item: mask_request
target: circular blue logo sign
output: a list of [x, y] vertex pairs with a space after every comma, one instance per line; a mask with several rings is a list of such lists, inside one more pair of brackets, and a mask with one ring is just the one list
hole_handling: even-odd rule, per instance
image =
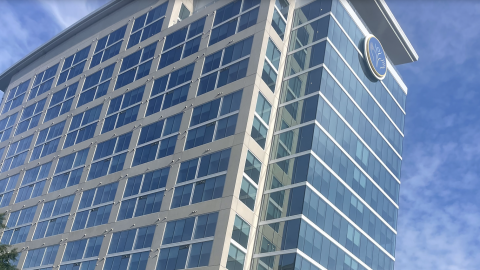
[[373, 75], [379, 80], [383, 80], [386, 74], [387, 70], [387, 62], [385, 53], [381, 44], [377, 38], [372, 35], [370, 35], [365, 38], [365, 42], [364, 54], [368, 63], [368, 65]]

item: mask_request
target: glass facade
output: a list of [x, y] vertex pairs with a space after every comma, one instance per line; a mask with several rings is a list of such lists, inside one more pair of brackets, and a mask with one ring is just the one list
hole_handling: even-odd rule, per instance
[[0, 234], [0, 241], [22, 250], [18, 263], [19, 269], [108, 270], [181, 269], [204, 267], [237, 270], [252, 269], [393, 270], [394, 264], [404, 130], [406, 89], [395, 70], [388, 71], [383, 81], [374, 80], [366, 68], [362, 43], [368, 31], [346, 0], [282, 1], [248, 0], [216, 1], [201, 7], [188, 1], [160, 0], [156, 2], [137, 1], [133, 10], [126, 1], [117, 3], [128, 8], [119, 9], [122, 18], [108, 29], [97, 23], [80, 25], [96, 35], [53, 57], [8, 86], [0, 110], [0, 210], [6, 213], [7, 228]]
[[[362, 44], [364, 35], [340, 1], [334, 0], [320, 0], [295, 9], [286, 59], [275, 127], [260, 216], [260, 225], [257, 232], [253, 269], [356, 269], [393, 270], [394, 263], [403, 133], [405, 94], [391, 76], [384, 81], [373, 80], [364, 66]], [[286, 254], [291, 249], [299, 249], [298, 254]]]

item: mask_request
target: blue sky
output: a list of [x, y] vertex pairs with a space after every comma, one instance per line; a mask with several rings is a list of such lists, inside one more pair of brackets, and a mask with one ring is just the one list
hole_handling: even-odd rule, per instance
[[[480, 1], [454, 0], [386, 0], [391, 9], [420, 56], [419, 62], [398, 67], [409, 89], [405, 133], [398, 235], [397, 239], [396, 270], [428, 270], [479, 269], [480, 261], [479, 251], [480, 247], [480, 185], [479, 181], [480, 167], [480, 123], [477, 117], [480, 113], [480, 65], [480, 36], [477, 32], [480, 28]], [[66, 1], [0, 0], [0, 29], [0, 73], [33, 50], [82, 17], [104, 4], [107, 0], [72, 0]]]

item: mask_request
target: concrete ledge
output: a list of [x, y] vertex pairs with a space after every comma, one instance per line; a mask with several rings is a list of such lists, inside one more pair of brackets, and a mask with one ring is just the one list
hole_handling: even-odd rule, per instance
[[386, 0], [349, 0], [361, 18], [372, 33], [374, 35], [380, 40], [387, 54], [394, 65], [403, 64], [418, 61], [418, 55], [389, 8], [385, 1]]

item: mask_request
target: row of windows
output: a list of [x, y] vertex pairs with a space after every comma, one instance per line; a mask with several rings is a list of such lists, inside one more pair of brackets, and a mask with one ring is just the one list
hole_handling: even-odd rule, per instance
[[150, 73], [150, 70], [153, 59], [157, 45], [157, 42], [155, 42], [138, 51], [123, 58], [118, 77], [114, 90], [118, 89], [137, 80], [146, 76]]
[[194, 64], [190, 64], [160, 78], [155, 80], [154, 83], [145, 116], [148, 116], [171, 107], [182, 102], [186, 101], [193, 73]]
[[[267, 179], [267, 187], [274, 188], [307, 181], [328, 198], [336, 198], [337, 191], [342, 194], [344, 199], [339, 201], [349, 202], [348, 198], [352, 198], [352, 193], [342, 186], [346, 185], [350, 186], [360, 199], [361, 198], [388, 224], [395, 230], [398, 210], [378, 188], [370, 181], [357, 169], [353, 169], [353, 171], [344, 172], [340, 172], [339, 166], [328, 161], [327, 164], [339, 177], [334, 177], [325, 167], [320, 165], [316, 159], [307, 155], [302, 156], [276, 163], [269, 166], [269, 171]], [[340, 177], [345, 183], [340, 184]]]
[[[168, 174], [168, 168], [160, 171], [156, 171], [145, 175], [145, 181], [144, 183], [141, 176], [130, 179], [127, 185], [131, 187], [123, 196], [129, 199], [123, 200], [118, 220], [144, 215], [159, 211], [163, 196], [163, 191], [152, 193], [152, 191], [160, 188], [164, 188]], [[196, 168], [199, 162], [199, 177], [206, 175], [215, 174], [225, 171], [228, 164], [230, 149], [204, 156], [186, 163], [190, 169]], [[200, 180], [195, 183], [195, 192], [189, 192], [189, 194], [193, 193], [192, 200], [189, 195], [187, 203], [195, 203], [220, 197], [223, 192], [223, 186], [225, 179], [225, 174], [205, 180]], [[18, 196], [23, 200], [38, 196], [42, 192], [45, 181], [51, 166], [51, 162], [28, 170], [22, 184], [29, 184], [27, 191], [30, 191], [27, 196]], [[75, 220], [73, 230], [81, 229], [85, 227], [95, 226], [108, 221], [108, 217], [111, 209], [111, 204], [105, 205], [86, 211], [78, 213]], [[114, 198], [117, 183], [84, 192], [80, 204], [79, 209], [89, 208], [109, 202]], [[95, 158], [99, 159], [110, 156], [114, 151], [121, 150], [129, 140], [128, 137], [132, 135], [129, 133], [99, 144], [95, 153]], [[75, 156], [82, 156], [86, 155], [86, 149], [62, 158], [57, 167], [56, 172], [71, 168], [70, 167], [62, 168], [66, 161], [74, 167], [78, 167], [79, 164], [74, 164], [85, 158]], [[31, 195], [31, 182], [42, 183], [39, 194]], [[53, 233], [63, 231], [59, 228], [64, 228], [66, 221], [58, 220], [53, 220], [57, 222], [57, 230]], [[181, 202], [186, 200], [178, 199], [178, 190], [172, 202], [172, 207], [182, 206], [186, 204], [176, 206], [177, 201]], [[38, 232], [38, 237], [42, 237], [45, 233], [48, 223], [44, 223], [42, 228], [43, 232]], [[142, 183], [142, 192], [138, 194], [139, 184]], [[186, 186], [192, 189], [193, 183]], [[181, 186], [179, 190], [183, 190], [185, 186]], [[109, 193], [107, 197], [104, 193]], [[130, 197], [135, 195], [135, 199]], [[160, 179], [160, 183], [153, 183], [159, 181]], [[182, 170], [185, 171], [185, 166]]]
[[232, 237], [228, 254], [226, 268], [230, 270], [242, 270], [244, 266], [247, 245], [249, 236], [250, 226], [236, 214], [232, 233]]
[[114, 173], [123, 169], [124, 163], [130, 142], [131, 140], [132, 132], [130, 132], [104, 142], [98, 144], [96, 149], [90, 170], [86, 181]]
[[[137, 266], [127, 269], [145, 269], [156, 226], [150, 226], [113, 233], [109, 246], [104, 268], [102, 269], [117, 269], [121, 264], [126, 269], [127, 264], [134, 264]], [[163, 245], [197, 239], [210, 238], [214, 236], [217, 221], [218, 217], [218, 213], [212, 213], [180, 220], [171, 221], [167, 223], [163, 239]], [[157, 265], [157, 269], [172, 269], [167, 265], [171, 264], [179, 266], [181, 262], [188, 263], [188, 267], [193, 267], [208, 266], [212, 244], [212, 240], [206, 241], [193, 244], [182, 245], [166, 248], [161, 248]], [[102, 236], [79, 240], [67, 243], [60, 268], [61, 269], [89, 269], [92, 259], [97, 259], [104, 236]], [[24, 268], [28, 268], [42, 266], [48, 266], [53, 265], [59, 245], [44, 248], [29, 250], [24, 264]], [[239, 228], [244, 233], [246, 228]], [[115, 253], [123, 253], [119, 256]], [[184, 253], [185, 249], [190, 252]], [[235, 235], [239, 234], [234, 231]]]
[[35, 79], [33, 83], [32, 88], [29, 94], [27, 101], [32, 99], [50, 90], [53, 84], [54, 77], [58, 69], [59, 64], [57, 64], [40, 73], [36, 75]]
[[[210, 41], [211, 44], [219, 41], [256, 23], [259, 1], [246, 1], [242, 5], [241, 17], [237, 15], [240, 11], [240, 5], [234, 4], [239, 7], [232, 13], [230, 5], [218, 10], [215, 22], [215, 28], [212, 35], [217, 36]], [[170, 49], [168, 56], [162, 58], [159, 69], [197, 51], [200, 39], [198, 35], [202, 34], [205, 17], [193, 23], [166, 37], [164, 51]], [[128, 44], [128, 48], [160, 32], [168, 3], [168, 1], [136, 19], [132, 31]], [[90, 67], [92, 68], [118, 54], [121, 46], [126, 29], [126, 25], [97, 40]], [[91, 46], [88, 46], [65, 59], [57, 82], [57, 86], [77, 76], [83, 72], [84, 68]], [[28, 100], [40, 95], [51, 89], [54, 77], [58, 69], [58, 64], [38, 74], [35, 78]], [[124, 74], [120, 74], [115, 88], [119, 88], [150, 73], [146, 63], [139, 66], [137, 71], [130, 71]], [[14, 98], [25, 93], [29, 84], [29, 80], [10, 90], [3, 113], [20, 105], [24, 98], [16, 98], [16, 103], [12, 104]], [[85, 98], [82, 98], [78, 106], [85, 104]], [[234, 22], [235, 26], [232, 33], [231, 26]], [[231, 20], [227, 23], [220, 24], [226, 20]], [[183, 37], [183, 44], [178, 46]], [[224, 31], [228, 31], [228, 35], [226, 37]], [[47, 119], [51, 119], [53, 111]], [[96, 99], [102, 95], [96, 95]], [[62, 111], [68, 110], [64, 107]], [[90, 97], [86, 99], [94, 100]], [[57, 107], [56, 110], [62, 109]]]
[[[399, 185], [394, 176], [398, 176], [401, 165], [401, 161], [388, 145], [380, 143], [385, 141], [376, 134], [373, 129], [367, 129], [372, 126], [366, 126], [366, 120], [362, 117], [358, 117], [353, 121], [353, 114], [348, 115], [350, 122], [361, 135], [357, 137], [352, 131], [323, 98], [318, 96], [315, 96], [290, 104], [281, 108], [279, 118], [277, 124], [294, 125], [303, 122], [307, 122], [313, 120], [317, 121], [359, 165], [363, 169], [368, 172], [372, 172], [374, 168], [377, 173], [371, 176], [380, 186], [385, 187], [397, 186]], [[373, 151], [369, 150], [359, 138], [364, 137], [375, 147], [376, 153], [380, 154], [380, 157], [374, 155]], [[288, 145], [291, 141], [291, 133], [284, 135], [282, 141]], [[336, 105], [342, 107], [338, 108], [347, 115], [349, 108], [344, 107], [348, 102], [339, 105], [337, 101]], [[282, 149], [282, 151], [286, 150], [288, 154], [291, 150], [293, 145]], [[378, 138], [379, 142], [371, 141]], [[332, 97], [331, 92], [328, 97]], [[380, 180], [379, 175], [383, 176]]]
[[201, 41], [206, 17], [204, 17], [196, 21], [167, 36], [166, 37], [158, 69], [163, 68], [188, 56], [194, 53], [198, 52], [199, 46]]
[[30, 83], [30, 79], [26, 81], [21, 83], [17, 86], [11, 89], [8, 93], [8, 95], [5, 101], [5, 104], [3, 108], [2, 113], [3, 114], [21, 105], [23, 101], [26, 92]]
[[[404, 122], [405, 114], [395, 101], [383, 84], [379, 82], [372, 82], [366, 75], [362, 68], [363, 63], [365, 60], [360, 57], [353, 44], [350, 43], [344, 32], [340, 30], [339, 26], [335, 23], [331, 21], [331, 29], [329, 32], [329, 37], [334, 47], [338, 49], [340, 54], [343, 56], [345, 60], [350, 66], [366, 87], [376, 101], [386, 112], [391, 119], [391, 120], [399, 130], [403, 132], [404, 128]], [[364, 87], [359, 85], [356, 87]]]
[[79, 75], [83, 72], [91, 46], [87, 46], [81, 50], [65, 59], [62, 69], [57, 82], [57, 86]]
[[17, 141], [11, 144], [8, 149], [5, 159], [2, 166], [1, 172], [5, 172], [9, 170], [20, 166], [24, 164], [33, 136], [34, 135], [32, 135], [28, 137]]
[[103, 69], [92, 74], [86, 77], [84, 84], [81, 91], [79, 99], [78, 98], [77, 108], [83, 105], [101, 97], [106, 95], [107, 91], [109, 87], [115, 66], [115, 64], [111, 64], [113, 65], [108, 66]]
[[[98, 144], [96, 149], [91, 167], [87, 179], [89, 180], [113, 173], [122, 169], [128, 147], [131, 137], [131, 132]], [[89, 149], [88, 148], [81, 151], [73, 153], [64, 157], [60, 158], [58, 163], [48, 192], [52, 192], [70, 186], [78, 184], [80, 179]], [[16, 202], [27, 200], [41, 195], [45, 186], [52, 162], [49, 162], [26, 171], [24, 178], [20, 187]], [[165, 121], [164, 136], [169, 134], [169, 132], [177, 132], [181, 115], [177, 115], [153, 124], [142, 128], [139, 142], [142, 143], [157, 139], [156, 136], [162, 135], [162, 126]], [[217, 153], [203, 157], [204, 162], [200, 167], [199, 177], [203, 177], [203, 175], [215, 173], [218, 170], [226, 170], [229, 152], [224, 154]], [[220, 197], [223, 190], [224, 179], [219, 181], [214, 185], [216, 191], [213, 197], [206, 195], [210, 193], [210, 179], [207, 183], [205, 192], [202, 183], [197, 183], [198, 186], [196, 194], [200, 194], [200, 201]], [[5, 187], [3, 193], [8, 193], [16, 183], [17, 176], [12, 181], [10, 177], [1, 181]], [[213, 156], [212, 162], [218, 162], [217, 159], [221, 158], [220, 168], [211, 168], [212, 164], [209, 164], [210, 156]], [[142, 159], [137, 157], [143, 153], [137, 149], [136, 159], [133, 160], [141, 163]], [[5, 203], [10, 200], [12, 194], [5, 194]], [[43, 135], [41, 139], [49, 135]], [[195, 198], [192, 203], [197, 202]]]
[[248, 28], [256, 24], [258, 15], [260, 0], [245, 0], [241, 1], [235, 1], [219, 9], [215, 13], [214, 25], [211, 31], [209, 44], [210, 46]]
[[32, 161], [46, 156], [56, 152], [60, 141], [61, 136], [63, 132], [65, 124], [65, 120], [59, 123], [40, 131], [31, 156], [29, 161]]
[[14, 175], [0, 180], [0, 207], [4, 207], [9, 205], [11, 198], [13, 194], [13, 190], [16, 186], [19, 177], [19, 174]]
[[275, 45], [271, 39], [269, 39], [269, 43], [268, 41], [266, 56], [262, 73], [262, 79], [273, 92], [275, 91], [275, 87], [278, 73], [279, 63], [281, 53]]
[[270, 116], [271, 106], [259, 91], [257, 99], [256, 108], [254, 118], [252, 125], [251, 136], [264, 150], [266, 143], [266, 139], [269, 126], [269, 120]]
[[19, 190], [15, 201], [16, 203], [40, 196], [42, 194], [51, 166], [52, 162], [48, 162], [48, 163], [35, 167], [26, 171]]
[[162, 245], [177, 243], [181, 245], [161, 249], [157, 265], [157, 270], [164, 269], [178, 269], [208, 266], [212, 245], [212, 241], [199, 242], [192, 244], [181, 244], [186, 241], [205, 238], [214, 236], [218, 217], [218, 213], [208, 214], [169, 222], [166, 226]]
[[160, 5], [146, 13], [135, 19], [128, 43], [127, 48], [129, 48], [153, 36], [161, 31], [168, 3], [169, 2], [164, 2], [166, 3]]
[[39, 221], [34, 233], [33, 240], [63, 233], [65, 230], [66, 225], [75, 195], [69, 196], [45, 203], [42, 210]]
[[[369, 166], [367, 171], [362, 172], [358, 169], [359, 165], [337, 145], [316, 125], [313, 124], [302, 128], [286, 132], [279, 135], [275, 136], [273, 145], [274, 149], [272, 152], [277, 157], [282, 157], [288, 155], [288, 152], [294, 153], [298, 153], [309, 150], [313, 150], [316, 154], [342, 178], [345, 179], [347, 175], [353, 175], [354, 172], [360, 176], [367, 178], [373, 183], [377, 183], [380, 188], [392, 201], [398, 202], [398, 182], [384, 180], [389, 178], [385, 170], [381, 170], [378, 166]], [[293, 147], [285, 150], [284, 145], [291, 145]], [[293, 146], [292, 141], [299, 144]], [[388, 204], [394, 207], [393, 203]], [[289, 168], [285, 168], [287, 173]], [[300, 142], [296, 141], [300, 138]]]
[[[287, 57], [287, 62], [290, 67], [294, 64], [309, 63], [309, 67], [323, 62], [323, 56], [325, 55], [325, 62], [330, 70], [332, 71], [353, 98], [368, 116], [383, 133], [398, 152], [401, 154], [401, 136], [390, 121], [380, 109], [379, 105], [373, 101], [372, 97], [368, 94], [358, 80], [354, 76], [352, 72], [350, 77], [342, 71], [349, 70], [331, 47], [330, 43], [326, 44], [326, 50], [322, 42], [304, 50], [297, 51]], [[338, 26], [331, 17], [325, 17], [293, 31], [290, 47], [296, 48], [308, 44], [327, 36], [328, 25], [338, 28]], [[288, 80], [284, 85], [284, 93], [282, 93], [282, 102], [296, 98], [318, 90], [319, 80], [318, 74], [311, 74], [313, 71], [307, 74], [303, 74]], [[369, 84], [370, 91], [381, 94], [386, 95], [386, 91], [377, 88], [382, 84]], [[396, 113], [392, 112], [393, 106], [384, 104], [383, 107], [389, 111], [389, 115], [395, 120], [395, 115], [404, 115], [401, 113]], [[330, 38], [337, 40], [337, 36], [342, 36], [347, 39], [340, 29], [332, 29], [329, 33], [335, 31], [335, 35]], [[306, 61], [306, 51], [311, 55], [315, 55], [315, 61]], [[317, 46], [320, 51], [325, 50], [325, 54], [321, 52], [312, 53]], [[301, 81], [307, 81], [306, 85], [310, 86], [303, 89]], [[352, 44], [349, 50], [358, 55]], [[397, 126], [401, 127], [403, 126], [398, 124], [404, 120], [397, 120]], [[290, 68], [285, 68], [286, 73], [293, 70]], [[357, 72], [363, 74], [363, 71], [354, 68]], [[316, 34], [309, 37], [309, 32], [313, 32]], [[358, 85], [352, 87], [350, 81]], [[345, 40], [345, 44], [349, 44], [349, 40]], [[342, 47], [341, 52], [345, 46], [337, 46], [337, 48]], [[305, 90], [305, 94], [299, 94]], [[385, 96], [381, 100], [387, 100]], [[339, 44], [337, 41], [333, 44]]]
[[[243, 91], [241, 90], [210, 102], [194, 108], [185, 146], [185, 150], [233, 135], [235, 131], [238, 113], [240, 106]], [[207, 121], [206, 125], [198, 126], [198, 125]]]
[[104, 123], [102, 130], [102, 134], [137, 120], [137, 117], [144, 91], [145, 85], [130, 91], [123, 95], [117, 97], [111, 100]]
[[14, 134], [15, 136], [37, 126], [39, 121], [40, 121], [40, 116], [45, 106], [46, 98], [44, 98], [38, 102], [31, 105], [22, 110], [23, 111]]
[[90, 65], [90, 69], [107, 60], [113, 57], [119, 53], [123, 39], [127, 26], [127, 25], [123, 26], [118, 29], [98, 40]]
[[276, 0], [275, 3], [274, 7], [274, 11], [271, 24], [273, 28], [281, 39], [283, 40], [284, 38], [285, 30], [288, 17], [289, 4], [287, 0]]
[[197, 96], [201, 95], [240, 79], [246, 76], [247, 66], [248, 68], [249, 57], [253, 40], [253, 37], [250, 37], [229, 46], [222, 50], [207, 56], [205, 59], [199, 86], [197, 92]]
[[[387, 74], [382, 82], [382, 85], [378, 85], [373, 86], [373, 90], [374, 94], [379, 102], [385, 102], [382, 104], [386, 104], [391, 102], [387, 92], [390, 92], [394, 99], [397, 101], [398, 105], [392, 103], [391, 106], [400, 106], [405, 112], [405, 107], [406, 93], [402, 89], [399, 84], [390, 72], [387, 72]], [[356, 23], [353, 20], [343, 6], [343, 5], [335, 1], [332, 5], [332, 13], [335, 18], [343, 28], [349, 37], [354, 40], [354, 44], [357, 48], [361, 48], [361, 39], [364, 37]], [[370, 90], [372, 86], [371, 82], [363, 80], [363, 77], [362, 79]], [[344, 50], [347, 48], [341, 48], [340, 50], [343, 56], [350, 54], [344, 54]], [[385, 100], [381, 100], [380, 96], [384, 96], [386, 93]], [[342, 36], [337, 36], [337, 38], [343, 38], [344, 34], [340, 35]], [[388, 89], [382, 89], [384, 84], [385, 85]], [[339, 44], [333, 40], [335, 44]], [[351, 60], [349, 63], [353, 63]], [[383, 108], [387, 109], [386, 107]]]
[[6, 141], [10, 137], [13, 126], [15, 123], [16, 118], [18, 114], [18, 112], [17, 112], [5, 118], [0, 121], [0, 142]]
[[127, 185], [124, 194], [117, 220], [122, 220], [157, 212], [159, 213], [163, 197], [164, 191], [169, 172], [169, 168], [164, 168], [142, 175], [138, 175], [128, 179]]
[[173, 154], [175, 147], [182, 116], [181, 113], [168, 118], [143, 127], [142, 128], [132, 164], [132, 167], [141, 164]]
[[[322, 77], [322, 85], [319, 90], [330, 103], [345, 120], [370, 147], [390, 170], [397, 175], [401, 164], [401, 160], [387, 142], [362, 113], [349, 97], [343, 91], [328, 72], [324, 70], [318, 75]], [[277, 122], [277, 126], [284, 128], [314, 119], [314, 115], [318, 115], [318, 119], [322, 120], [326, 117], [323, 115], [330, 115], [330, 106], [326, 105], [318, 105], [319, 108], [324, 108], [317, 111], [317, 103], [314, 98], [310, 98], [289, 104], [281, 108]], [[323, 104], [323, 98], [318, 101]], [[330, 121], [337, 122], [342, 120], [332, 120]], [[298, 108], [302, 108], [300, 111]]]
[[[105, 95], [108, 88], [109, 82], [103, 82], [111, 77], [114, 65], [112, 65], [87, 77], [77, 106], [80, 106], [95, 99]], [[48, 116], [45, 121], [49, 120], [68, 111], [73, 99], [67, 99], [73, 95], [75, 89], [78, 84], [75, 84], [56, 93], [54, 102], [52, 98], [52, 106], [61, 101], [61, 96], [68, 100], [49, 109]], [[177, 91], [169, 93], [171, 95], [165, 95], [165, 101], [162, 100], [164, 96], [158, 97], [150, 103], [147, 111], [147, 115], [160, 110], [161, 107], [166, 108], [172, 105], [166, 97], [175, 98], [175, 93], [179, 97], [171, 101], [173, 103], [178, 103], [185, 100], [189, 89], [185, 89], [184, 93]], [[246, 67], [248, 60], [232, 66], [232, 70], [229, 68], [220, 72], [219, 84], [217, 87], [245, 76]], [[229, 47], [225, 50], [226, 56], [222, 56], [224, 65], [235, 60], [237, 52], [241, 54], [238, 57], [249, 54], [251, 46], [252, 38], [246, 40]], [[38, 112], [36, 116], [19, 124], [16, 134], [23, 132], [38, 125], [38, 121], [40, 117], [40, 113], [43, 109], [46, 100], [43, 100], [36, 105], [32, 105], [32, 110], [28, 108], [24, 110], [24, 115], [31, 115], [33, 111]], [[152, 55], [154, 49], [148, 49], [154, 46], [149, 46], [144, 49], [125, 58], [122, 63], [121, 71], [129, 68], [140, 60], [141, 54], [143, 59]], [[191, 72], [187, 71], [183, 74], [178, 71], [171, 74], [176, 75], [185, 76], [179, 82], [175, 83], [179, 79], [171, 81], [168, 88], [185, 81], [191, 78]], [[79, 140], [72, 138], [73, 134], [70, 139], [77, 143], [89, 138], [93, 135], [93, 126], [91, 126], [82, 133]], [[133, 117], [127, 118], [131, 120], [135, 118], [135, 112], [128, 112]], [[109, 121], [106, 130], [111, 129], [112, 121]], [[73, 145], [72, 141], [68, 141], [67, 146]], [[153, 51], [143, 55], [142, 51]], [[174, 79], [168, 76], [167, 80]], [[161, 82], [159, 81], [159, 87], [161, 87]], [[26, 112], [32, 111], [31, 114]], [[193, 64], [191, 68], [193, 71]], [[119, 76], [119, 80], [122, 74]]]

